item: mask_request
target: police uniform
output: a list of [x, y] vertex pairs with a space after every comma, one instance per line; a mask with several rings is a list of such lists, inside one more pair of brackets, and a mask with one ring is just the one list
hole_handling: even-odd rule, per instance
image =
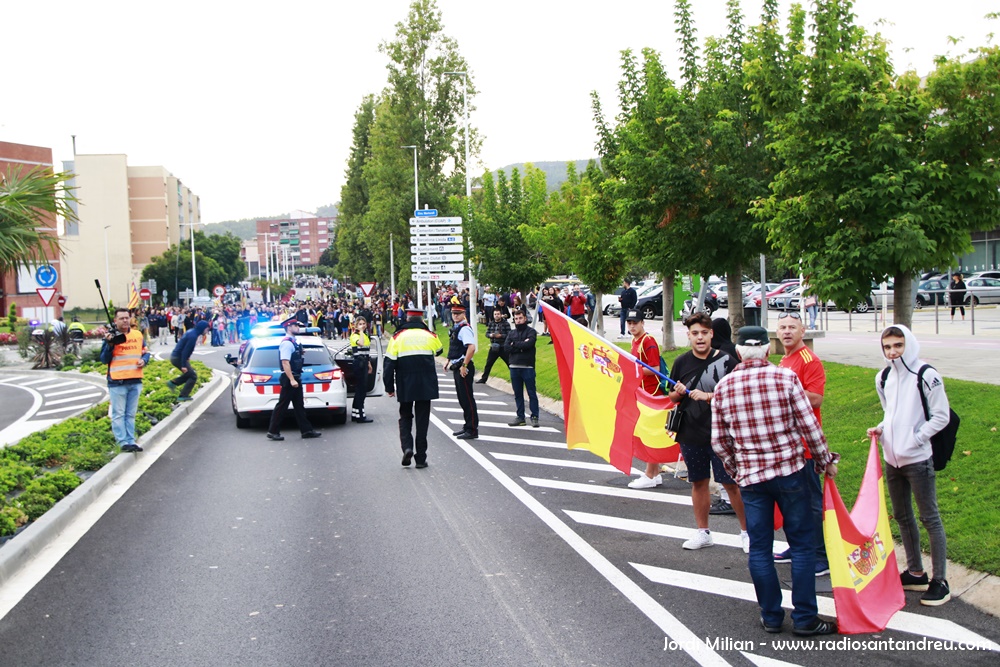
[[[280, 393], [278, 403], [272, 413], [267, 437], [272, 440], [283, 440], [280, 430], [288, 404], [292, 403], [295, 417], [303, 438], [310, 438], [319, 437], [320, 433], [314, 431], [308, 419], [304, 408], [303, 389], [300, 381], [303, 365], [303, 349], [292, 334], [287, 334], [281, 341], [279, 345], [279, 360], [282, 370], [280, 380]], [[287, 330], [289, 326], [302, 324], [295, 317], [282, 321], [282, 325]], [[284, 369], [284, 361], [288, 361], [290, 371], [296, 382], [296, 386], [292, 386], [291, 381]]]
[[[384, 385], [387, 393], [395, 394], [399, 403], [399, 429], [401, 446], [403, 453], [402, 465], [408, 466], [412, 458], [416, 459], [416, 467], [427, 467], [427, 434], [431, 409], [431, 400], [438, 398], [438, 383], [434, 357], [442, 353], [443, 346], [436, 334], [430, 331], [421, 318], [422, 313], [418, 310], [407, 310], [408, 321], [402, 325], [390, 341], [385, 354]], [[414, 417], [416, 421], [416, 438], [412, 432]]]
[[370, 338], [365, 332], [353, 332], [350, 337], [350, 344], [353, 355], [353, 364], [355, 383], [355, 389], [352, 407], [352, 421], [359, 423], [370, 423], [374, 420], [365, 416], [364, 406], [366, 398], [370, 360]]
[[[450, 343], [447, 357], [450, 363], [449, 367], [453, 373], [458, 399], [463, 412], [464, 421], [463, 428], [453, 434], [462, 439], [474, 439], [478, 437], [478, 412], [476, 403], [473, 393], [475, 366], [470, 358], [467, 367], [467, 374], [463, 378], [461, 371], [464, 365], [464, 359], [469, 345], [475, 346], [475, 333], [468, 321], [467, 316], [462, 323], [454, 325], [451, 329], [449, 335]], [[457, 313], [465, 313], [464, 307], [459, 305], [452, 307], [453, 316]]]

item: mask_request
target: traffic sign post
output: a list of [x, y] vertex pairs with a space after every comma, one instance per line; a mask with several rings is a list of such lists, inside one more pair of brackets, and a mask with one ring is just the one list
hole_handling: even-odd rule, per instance
[[64, 295], [60, 295], [57, 299], [57, 302], [60, 307], [64, 307], [67, 301], [66, 297]]
[[58, 271], [51, 265], [46, 264], [38, 267], [35, 273], [35, 280], [38, 285], [43, 288], [51, 288], [58, 282]]
[[222, 298], [226, 293], [226, 288], [220, 284], [213, 287], [213, 292], [212, 290], [213, 295], [217, 298]]
[[447, 254], [443, 253], [439, 254], [417, 254], [411, 255], [411, 263], [415, 264], [422, 261], [426, 261], [429, 256], [435, 261], [448, 262], [460, 262], [464, 260], [464, 255], [461, 253], [453, 253]]
[[44, 306], [48, 307], [56, 293], [56, 289], [52, 288], [36, 288], [36, 292], [41, 299]]
[[414, 215], [416, 217], [437, 218], [437, 209], [425, 209], [423, 210], [415, 210]]
[[144, 288], [139, 291], [139, 296], [141, 300], [145, 301], [149, 301], [152, 297], [152, 293], [148, 288]]

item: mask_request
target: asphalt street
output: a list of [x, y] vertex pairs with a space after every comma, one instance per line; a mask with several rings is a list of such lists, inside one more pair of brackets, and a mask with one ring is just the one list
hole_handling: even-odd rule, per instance
[[[263, 429], [237, 431], [226, 393], [218, 399], [0, 622], [0, 663], [6, 665], [623, 665], [911, 665], [997, 665], [1000, 633], [996, 620], [957, 600], [935, 610], [919, 606], [915, 592], [885, 633], [846, 640], [918, 641], [924, 638], [986, 642], [993, 650], [967, 652], [877, 647], [794, 647], [776, 642], [793, 640], [787, 618], [784, 635], [763, 634], [734, 516], [712, 517], [716, 546], [695, 553], [679, 548], [693, 528], [687, 483], [670, 477], [660, 489], [636, 492], [625, 487], [628, 479], [587, 452], [566, 450], [561, 417], [542, 413], [542, 428], [511, 428], [513, 397], [480, 384], [481, 438], [462, 442], [449, 436], [461, 416], [450, 379], [441, 378], [442, 399], [434, 403], [427, 470], [401, 467], [394, 398], [369, 398], [370, 425], [320, 426], [323, 438], [302, 441], [289, 423], [284, 443], [267, 441]], [[222, 369], [222, 349], [200, 358]], [[828, 594], [821, 594], [821, 611], [833, 610]]]

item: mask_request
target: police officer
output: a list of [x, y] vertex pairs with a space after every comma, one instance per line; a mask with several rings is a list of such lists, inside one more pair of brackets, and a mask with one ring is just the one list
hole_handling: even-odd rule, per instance
[[358, 316], [355, 320], [355, 332], [350, 335], [350, 344], [353, 355], [353, 365], [355, 381], [355, 389], [352, 410], [352, 421], [359, 423], [370, 423], [375, 421], [365, 415], [364, 409], [369, 373], [373, 372], [370, 359], [370, 339], [366, 332], [367, 322], [364, 317]]
[[478, 413], [473, 391], [475, 369], [472, 358], [476, 350], [476, 336], [467, 319], [465, 307], [461, 304], [452, 306], [452, 316], [454, 324], [450, 331], [450, 343], [445, 370], [452, 370], [459, 402], [463, 411], [464, 423], [463, 428], [453, 433], [460, 439], [478, 439]]
[[303, 438], [318, 438], [321, 434], [313, 429], [307, 417], [303, 402], [303, 391], [300, 381], [303, 364], [303, 349], [294, 337], [300, 332], [301, 322], [293, 316], [281, 323], [287, 333], [279, 345], [279, 356], [282, 372], [280, 383], [281, 388], [278, 403], [273, 411], [267, 435], [268, 439], [278, 441], [285, 440], [279, 431], [289, 402], [293, 405], [295, 417]]
[[[430, 331], [422, 319], [422, 311], [418, 309], [406, 309], [407, 320], [399, 329], [390, 341], [385, 355], [384, 384], [386, 392], [390, 397], [396, 396], [399, 403], [399, 428], [401, 447], [403, 451], [402, 466], [409, 466], [415, 455], [417, 468], [427, 468], [427, 434], [431, 409], [431, 400], [438, 398], [438, 384], [434, 358], [441, 353], [443, 346], [437, 335]], [[416, 440], [411, 430], [416, 417]]]

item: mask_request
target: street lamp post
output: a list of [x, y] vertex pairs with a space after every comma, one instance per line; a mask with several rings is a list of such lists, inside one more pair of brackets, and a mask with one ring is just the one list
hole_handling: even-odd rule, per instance
[[[402, 146], [403, 149], [413, 149], [414, 165], [414, 216], [419, 208], [418, 179], [417, 145], [410, 145], [408, 146]], [[423, 297], [421, 281], [417, 279], [418, 307], [423, 310]]]
[[[462, 85], [464, 116], [465, 162], [465, 174], [468, 217], [471, 217], [471, 190], [470, 159], [470, 127], [467, 92], [468, 74], [467, 70], [459, 72], [445, 72], [446, 75], [458, 76], [462, 77]], [[470, 287], [470, 321], [473, 332], [476, 336], [478, 345], [478, 339], [477, 292], [476, 282], [472, 267], [471, 258], [468, 264]], [[469, 246], [471, 251], [472, 245], [470, 241]]]
[[178, 223], [180, 227], [187, 226], [192, 228], [189, 231], [191, 256], [192, 272], [192, 285], [193, 297], [191, 298], [198, 296], [197, 280], [195, 256], [194, 233], [194, 228], [197, 223]]

